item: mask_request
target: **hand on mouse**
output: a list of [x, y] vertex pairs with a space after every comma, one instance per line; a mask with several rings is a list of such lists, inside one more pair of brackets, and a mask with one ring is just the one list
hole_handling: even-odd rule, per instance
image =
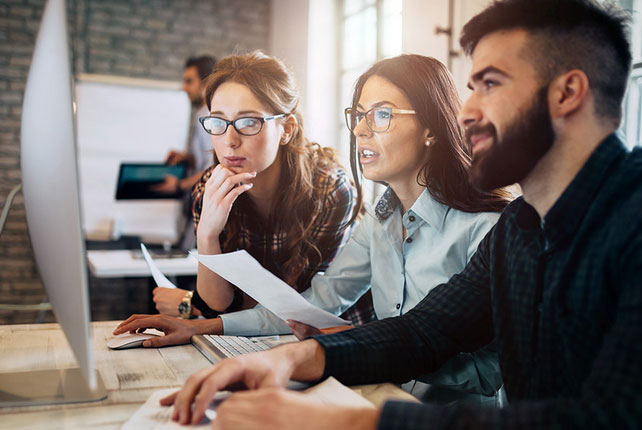
[[192, 336], [205, 333], [222, 333], [222, 321], [219, 319], [185, 320], [165, 315], [148, 315], [134, 314], [120, 324], [112, 333], [116, 335], [128, 332], [135, 333], [142, 333], [148, 328], [154, 328], [165, 333], [165, 335], [147, 340], [143, 342], [143, 347], [155, 347], [185, 344], [190, 342]]

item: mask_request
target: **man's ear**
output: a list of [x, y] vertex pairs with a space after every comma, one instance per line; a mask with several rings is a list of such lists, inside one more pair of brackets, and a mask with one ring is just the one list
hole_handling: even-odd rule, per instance
[[295, 116], [290, 114], [285, 119], [282, 124], [283, 130], [283, 134], [281, 138], [281, 145], [285, 145], [290, 142], [294, 134], [298, 128], [298, 122]]
[[549, 109], [552, 118], [559, 118], [566, 117], [576, 112], [583, 107], [590, 97], [590, 92], [589, 79], [583, 70], [573, 69], [555, 78], [549, 86]]

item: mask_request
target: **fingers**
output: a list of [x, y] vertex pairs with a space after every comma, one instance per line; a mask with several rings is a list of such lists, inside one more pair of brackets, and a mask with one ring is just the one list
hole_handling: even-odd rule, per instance
[[159, 347], [175, 345], [184, 344], [188, 343], [190, 339], [188, 337], [186, 342], [186, 339], [180, 336], [175, 333], [171, 333], [164, 336], [155, 337], [148, 339], [143, 342], [143, 347]]
[[176, 396], [178, 395], [179, 391], [175, 391], [175, 392], [161, 399], [160, 400], [160, 404], [163, 406], [170, 406], [174, 404]]
[[[113, 332], [114, 336], [120, 334], [130, 331], [129, 326], [133, 327], [136, 326], [136, 321], [142, 318], [148, 317], [151, 315], [133, 314], [128, 318], [124, 321], [119, 324]], [[133, 330], [135, 329], [130, 329]]]
[[322, 333], [316, 328], [306, 324], [297, 321], [291, 320], [287, 320], [286, 322], [291, 329], [293, 333], [298, 340], [302, 340], [313, 335]]
[[236, 174], [218, 164], [212, 173], [212, 174], [206, 183], [205, 189], [205, 193], [213, 197], [218, 197], [218, 200], [222, 199], [230, 190], [242, 182], [247, 181], [255, 177], [256, 177], [256, 172], [245, 172]]
[[113, 333], [115, 335], [146, 328], [153, 328], [165, 331], [170, 328], [173, 328], [170, 321], [166, 319], [171, 317], [169, 317], [162, 315], [133, 315], [118, 326]]
[[172, 413], [172, 419], [179, 422], [181, 424], [188, 424], [190, 417], [191, 406], [196, 394], [199, 390], [204, 379], [206, 378], [220, 366], [220, 362], [219, 364], [212, 366], [195, 373], [188, 378], [183, 387], [176, 395], [174, 401], [174, 409]]

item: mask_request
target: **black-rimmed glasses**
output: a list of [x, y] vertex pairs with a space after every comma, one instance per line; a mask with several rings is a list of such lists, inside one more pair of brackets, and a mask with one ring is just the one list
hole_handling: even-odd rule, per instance
[[389, 129], [392, 117], [396, 114], [416, 114], [415, 110], [399, 109], [384, 107], [375, 107], [365, 112], [361, 112], [356, 109], [350, 108], [346, 108], [344, 112], [347, 127], [352, 132], [361, 120], [365, 117], [367, 125], [372, 132], [380, 133], [385, 132]]
[[212, 135], [224, 135], [231, 124], [239, 134], [246, 136], [252, 136], [257, 134], [262, 130], [263, 124], [267, 121], [277, 119], [285, 116], [288, 114], [279, 114], [265, 117], [242, 117], [231, 121], [215, 116], [210, 116], [200, 117], [199, 121], [206, 132]]

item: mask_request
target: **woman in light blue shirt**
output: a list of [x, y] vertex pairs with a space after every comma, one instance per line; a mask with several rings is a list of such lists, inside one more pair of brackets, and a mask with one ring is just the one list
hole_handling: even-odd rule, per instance
[[[388, 184], [387, 188], [374, 207], [370, 207], [349, 240], [326, 271], [315, 276], [309, 289], [301, 294], [312, 303], [338, 315], [355, 303], [362, 295], [371, 289], [376, 317], [380, 319], [399, 315], [409, 311], [435, 287], [463, 269], [481, 240], [492, 227], [508, 201], [508, 193], [501, 191], [486, 193], [475, 190], [468, 182], [471, 149], [456, 121], [459, 101], [450, 73], [436, 59], [415, 55], [403, 55], [376, 63], [357, 82], [351, 108], [346, 109], [346, 121], [351, 133], [351, 162], [355, 179], [358, 186], [357, 163], [367, 179]], [[496, 392], [502, 383], [496, 353], [484, 350], [473, 354], [459, 354], [437, 372], [423, 379], [432, 385], [428, 399], [445, 401], [464, 399], [496, 404]], [[225, 334], [247, 335], [286, 333], [290, 327], [299, 338], [314, 333], [315, 329], [293, 321], [286, 323], [259, 306], [253, 309], [221, 316]]]

